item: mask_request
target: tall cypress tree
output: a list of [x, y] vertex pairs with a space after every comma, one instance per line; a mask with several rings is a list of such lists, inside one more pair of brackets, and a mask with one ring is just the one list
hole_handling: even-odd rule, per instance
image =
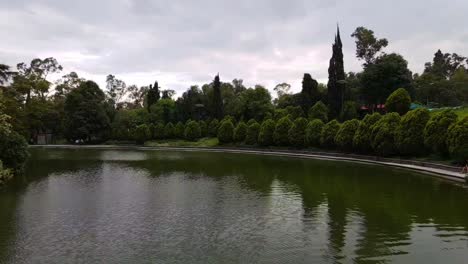
[[311, 75], [305, 72], [302, 83], [301, 98], [301, 107], [306, 114], [309, 110], [315, 103], [318, 99], [319, 95], [318, 88], [318, 82], [314, 79], [313, 79]]
[[219, 74], [215, 77], [213, 84], [213, 99], [214, 113], [214, 117], [220, 120], [223, 118], [223, 103], [221, 95], [221, 85], [220, 81]]
[[331, 119], [337, 118], [342, 110], [344, 100], [345, 88], [345, 76], [343, 56], [342, 47], [342, 43], [340, 35], [339, 26], [337, 29], [337, 33], [335, 36], [335, 41], [331, 48], [333, 52], [331, 57], [328, 71], [329, 72], [328, 91], [328, 95], [329, 113]]
[[157, 102], [160, 98], [160, 95], [158, 83], [156, 80], [153, 87], [151, 84], [147, 93], [147, 104], [148, 112], [150, 112], [150, 110], [151, 106]]

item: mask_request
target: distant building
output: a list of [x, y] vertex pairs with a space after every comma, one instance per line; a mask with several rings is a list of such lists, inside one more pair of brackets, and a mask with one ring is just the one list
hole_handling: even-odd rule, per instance
[[46, 130], [48, 131], [41, 131], [37, 133], [32, 135], [31, 141], [33, 141], [30, 143], [41, 145], [53, 144], [55, 143], [55, 139], [54, 134], [50, 131]]
[[361, 117], [365, 116], [367, 114], [371, 113], [378, 112], [382, 114], [386, 113], [385, 105], [383, 104], [379, 104], [377, 105], [370, 105], [372, 106], [362, 105], [359, 109], [359, 113]]

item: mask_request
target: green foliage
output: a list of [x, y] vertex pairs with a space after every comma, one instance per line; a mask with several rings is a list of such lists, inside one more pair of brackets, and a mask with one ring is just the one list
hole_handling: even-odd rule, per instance
[[230, 116], [231, 115], [227, 115], [225, 116], [224, 116], [222, 120], [219, 122], [221, 123], [225, 121], [229, 121], [233, 123], [234, 124], [236, 122], [234, 117]]
[[174, 134], [175, 138], [181, 139], [184, 138], [185, 127], [183, 123], [182, 122], [178, 122], [175, 127], [174, 130]]
[[185, 127], [184, 135], [185, 139], [189, 140], [190, 141], [194, 141], [199, 138], [201, 137], [201, 130], [199, 125], [198, 122], [194, 121], [189, 121]]
[[208, 125], [206, 121], [203, 120], [199, 122], [200, 127], [201, 131], [201, 137], [205, 137], [208, 136]]
[[263, 122], [260, 128], [258, 139], [258, 143], [263, 146], [269, 146], [273, 145], [274, 141], [273, 134], [274, 136], [275, 128], [275, 123], [272, 119], [268, 119], [264, 121]]
[[9, 123], [10, 117], [3, 113], [4, 107], [3, 95], [0, 89], [0, 183], [5, 181], [11, 178], [13, 174], [13, 171], [17, 172], [22, 170], [28, 156], [27, 148], [27, 144], [24, 138], [16, 132], [11, 129], [11, 124]]
[[152, 108], [153, 105], [157, 103], [160, 98], [159, 86], [157, 80], [154, 85], [150, 85], [148, 91], [147, 90], [146, 100], [148, 111], [149, 112], [151, 112]]
[[424, 143], [424, 130], [428, 121], [430, 117], [428, 110], [424, 108], [420, 108], [407, 112], [402, 118], [396, 134], [396, 141], [399, 152], [404, 155], [417, 155], [424, 154], [426, 150]]
[[306, 131], [308, 124], [308, 120], [302, 117], [298, 117], [300, 118], [295, 119], [292, 126], [288, 132], [288, 136], [290, 144], [295, 147], [298, 148], [302, 148], [306, 146]]
[[228, 120], [223, 121], [219, 127], [218, 132], [218, 136], [219, 142], [223, 144], [225, 143], [229, 143], [233, 142], [234, 130], [234, 126], [231, 120], [227, 119]]
[[248, 123], [250, 123], [248, 127], [246, 136], [245, 143], [249, 145], [253, 145], [257, 144], [258, 136], [259, 138], [260, 125], [256, 121], [252, 122], [249, 121]]
[[286, 108], [278, 109], [277, 108], [274, 112], [274, 119], [277, 120], [287, 116], [292, 120], [294, 120], [305, 115], [301, 107], [299, 106], [287, 106]]
[[336, 147], [335, 138], [341, 126], [339, 122], [338, 121], [334, 119], [323, 126], [321, 133], [320, 140], [321, 146], [327, 148], [332, 148]]
[[2, 161], [0, 159], [0, 186], [7, 182], [9, 180], [13, 177], [13, 171], [12, 173], [11, 169], [4, 168], [3, 165]]
[[157, 123], [167, 123], [173, 121], [175, 118], [175, 103], [172, 99], [166, 98], [168, 99], [160, 99], [150, 107], [150, 112], [149, 116], [150, 118], [150, 122]]
[[411, 103], [411, 98], [408, 92], [403, 88], [399, 88], [391, 94], [390, 95], [387, 99], [385, 105], [387, 112], [395, 112], [401, 115], [405, 114], [409, 111]]
[[164, 133], [165, 127], [163, 123], [158, 122], [150, 127], [152, 134], [152, 138], [155, 139], [161, 139], [165, 138], [165, 134]]
[[351, 36], [356, 39], [356, 57], [365, 61], [365, 64], [372, 64], [375, 60], [376, 55], [380, 52], [382, 48], [387, 47], [388, 43], [387, 39], [383, 38], [384, 39], [377, 39], [374, 35], [373, 31], [364, 27], [358, 27]]
[[447, 144], [450, 155], [454, 158], [459, 161], [464, 162], [468, 161], [468, 117], [466, 117], [451, 125], [448, 131], [447, 140]]
[[237, 142], [243, 142], [245, 139], [247, 134], [248, 126], [243, 122], [239, 122], [234, 131], [234, 141]]
[[371, 114], [367, 114], [364, 118], [359, 124], [358, 128], [353, 139], [353, 145], [354, 149], [358, 152], [365, 153], [370, 153], [372, 150], [372, 146], [371, 130], [372, 126], [382, 118], [382, 115], [378, 113]]
[[164, 128], [164, 138], [169, 139], [171, 139], [175, 137], [175, 129], [174, 125], [170, 122], [166, 124]]
[[11, 168], [15, 171], [21, 171], [29, 155], [27, 151], [27, 143], [23, 137], [14, 131], [4, 131], [0, 131], [0, 160], [3, 161], [3, 165], [7, 168]]
[[446, 111], [439, 112], [432, 115], [426, 126], [424, 130], [424, 142], [427, 148], [432, 150], [436, 153], [443, 155], [448, 155], [448, 148], [446, 143], [447, 139], [447, 132], [450, 126], [457, 121], [457, 116], [453, 110], [444, 110]]
[[255, 123], [259, 123], [254, 119], [250, 119], [247, 123], [247, 126], [249, 126]]
[[208, 130], [209, 132], [210, 137], [211, 136], [215, 136], [213, 137], [217, 136], [218, 132], [219, 123], [218, 119], [213, 119], [209, 124]]
[[288, 116], [281, 118], [276, 124], [276, 125], [274, 133], [274, 143], [279, 146], [285, 146], [289, 145], [289, 142], [288, 133], [293, 124], [289, 117], [290, 116]]
[[365, 103], [369, 105], [383, 104], [387, 97], [399, 87], [411, 87], [412, 75], [411, 71], [408, 68], [408, 63], [401, 55], [392, 53], [393, 54], [384, 54], [376, 58], [374, 62], [365, 66], [363, 71], [360, 75], [361, 85], [362, 83], [361, 92], [361, 98], [364, 99]]
[[339, 149], [346, 151], [350, 151], [353, 150], [353, 140], [355, 136], [357, 130], [358, 130], [360, 122], [356, 119], [352, 119], [352, 120], [345, 121], [341, 126], [335, 138], [336, 145], [337, 145]]
[[393, 112], [385, 115], [371, 127], [371, 145], [373, 149], [375, 154], [382, 156], [388, 156], [393, 155], [397, 153], [397, 148], [395, 140], [396, 132], [398, 127], [400, 123], [400, 117], [398, 113]]
[[288, 106], [287, 105], [286, 110], [288, 114], [290, 119], [293, 120], [298, 119], [296, 118], [302, 117], [304, 116], [304, 112], [302, 108], [299, 106]]
[[216, 118], [221, 119], [223, 116], [224, 109], [223, 108], [223, 102], [221, 92], [221, 84], [219, 76], [217, 74], [213, 82], [213, 101], [214, 111], [213, 116]]
[[323, 121], [319, 119], [314, 119], [308, 123], [306, 130], [306, 142], [308, 146], [317, 147], [321, 146], [320, 145], [320, 141], [322, 129], [323, 129], [324, 125]]
[[338, 118], [341, 111], [346, 89], [346, 82], [345, 84], [346, 75], [344, 69], [344, 63], [342, 47], [342, 43], [340, 35], [339, 27], [335, 36], [335, 41], [332, 47], [332, 56], [329, 62], [328, 74], [327, 95], [327, 101], [329, 109], [329, 118]]
[[147, 124], [143, 124], [138, 126], [134, 129], [133, 134], [134, 138], [138, 145], [139, 144], [143, 144], [143, 143], [151, 138], [151, 132], [150, 128]]
[[308, 113], [308, 116], [309, 120], [320, 119], [323, 123], [328, 122], [328, 110], [327, 106], [320, 101], [319, 101], [312, 107], [311, 107]]
[[357, 103], [353, 101], [347, 101], [344, 103], [343, 110], [340, 115], [340, 120], [343, 121], [354, 119], [358, 118], [359, 116], [357, 111], [358, 107]]
[[148, 123], [148, 112], [144, 109], [135, 109], [131, 110], [122, 110], [118, 111], [111, 125], [112, 135], [112, 139], [123, 140], [132, 140], [133, 138], [132, 133], [134, 128], [139, 125], [143, 124]]
[[[305, 73], [303, 78], [302, 85], [302, 89], [300, 94], [301, 102], [301, 106], [304, 111], [306, 111], [312, 107], [312, 106], [319, 98], [318, 82], [314, 79], [313, 79], [311, 75], [307, 73]], [[297, 119], [297, 115], [296, 117], [290, 117], [292, 118]]]
[[97, 84], [91, 81], [86, 81], [77, 88], [71, 91], [66, 98], [65, 103], [65, 123], [66, 129], [65, 131], [67, 139], [71, 141], [80, 140], [87, 142], [104, 140], [110, 131], [110, 121], [105, 110], [105, 96], [104, 94]]
[[268, 90], [262, 86], [256, 85], [254, 89], [250, 88], [245, 90], [239, 96], [239, 100], [240, 114], [245, 120], [253, 118], [259, 121], [266, 119], [273, 111], [273, 106], [271, 102], [271, 96]]

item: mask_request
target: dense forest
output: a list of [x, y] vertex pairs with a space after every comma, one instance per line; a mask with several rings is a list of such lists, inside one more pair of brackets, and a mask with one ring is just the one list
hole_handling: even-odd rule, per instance
[[436, 51], [431, 61], [426, 63], [422, 74], [411, 72], [403, 56], [396, 53], [386, 53], [385, 48], [390, 44], [386, 38], [377, 38], [372, 30], [359, 26], [351, 35], [356, 44], [356, 58], [362, 62], [362, 72], [346, 72], [342, 49], [341, 35], [338, 28], [331, 49], [327, 84], [319, 83], [308, 72], [303, 75], [301, 91], [297, 93], [291, 93], [291, 85], [284, 83], [276, 84], [274, 99], [267, 88], [260, 85], [245, 87], [241, 78], [225, 82], [218, 73], [211, 83], [190, 86], [180, 97], [174, 99], [175, 91], [170, 89], [162, 90], [157, 81], [147, 86], [128, 85], [110, 73], [106, 78], [106, 87], [102, 90], [94, 81], [82, 79], [76, 72], [67, 73], [55, 83], [48, 80], [50, 74], [62, 73], [63, 68], [55, 58], [35, 59], [29, 63], [19, 63], [16, 67], [0, 64], [0, 180], [10, 178], [15, 172], [20, 170], [27, 157], [26, 144], [53, 143], [65, 140], [71, 143], [101, 143], [110, 140], [143, 143], [148, 140], [176, 139], [195, 140], [204, 137], [217, 137], [221, 144], [307, 148], [320, 148], [386, 156], [397, 155], [413, 156], [434, 153], [459, 160], [468, 159], [468, 119], [459, 117], [451, 110], [439, 111], [435, 115], [427, 109], [446, 107], [456, 107], [468, 104], [468, 59], [455, 53], [444, 53], [440, 50]]

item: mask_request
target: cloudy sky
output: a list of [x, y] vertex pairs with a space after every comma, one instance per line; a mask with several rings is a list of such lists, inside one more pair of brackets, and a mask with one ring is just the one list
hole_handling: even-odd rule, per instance
[[262, 84], [272, 89], [276, 83], [287, 82], [293, 85], [294, 90], [299, 90], [303, 73], [308, 72], [319, 81], [326, 82], [328, 64], [337, 21], [340, 25], [343, 39], [346, 71], [358, 71], [361, 63], [354, 57], [355, 45], [350, 35], [356, 27], [363, 26], [373, 29], [378, 37], [385, 37], [391, 42], [386, 52], [398, 52], [408, 60], [411, 70], [418, 72], [422, 70], [424, 62], [431, 60], [434, 52], [439, 48], [444, 51], [468, 55], [468, 29], [466, 25], [468, 12], [468, 1], [464, 0], [284, 0], [175, 0], [169, 1], [143, 0], [0, 0], [0, 63], [12, 65], [35, 58], [55, 57], [64, 67], [65, 72], [74, 71], [103, 85], [107, 74], [112, 73], [129, 84], [146, 85], [158, 79], [163, 89], [173, 89], [179, 93], [191, 85], [208, 83], [218, 71], [223, 81], [242, 78], [247, 85]]

